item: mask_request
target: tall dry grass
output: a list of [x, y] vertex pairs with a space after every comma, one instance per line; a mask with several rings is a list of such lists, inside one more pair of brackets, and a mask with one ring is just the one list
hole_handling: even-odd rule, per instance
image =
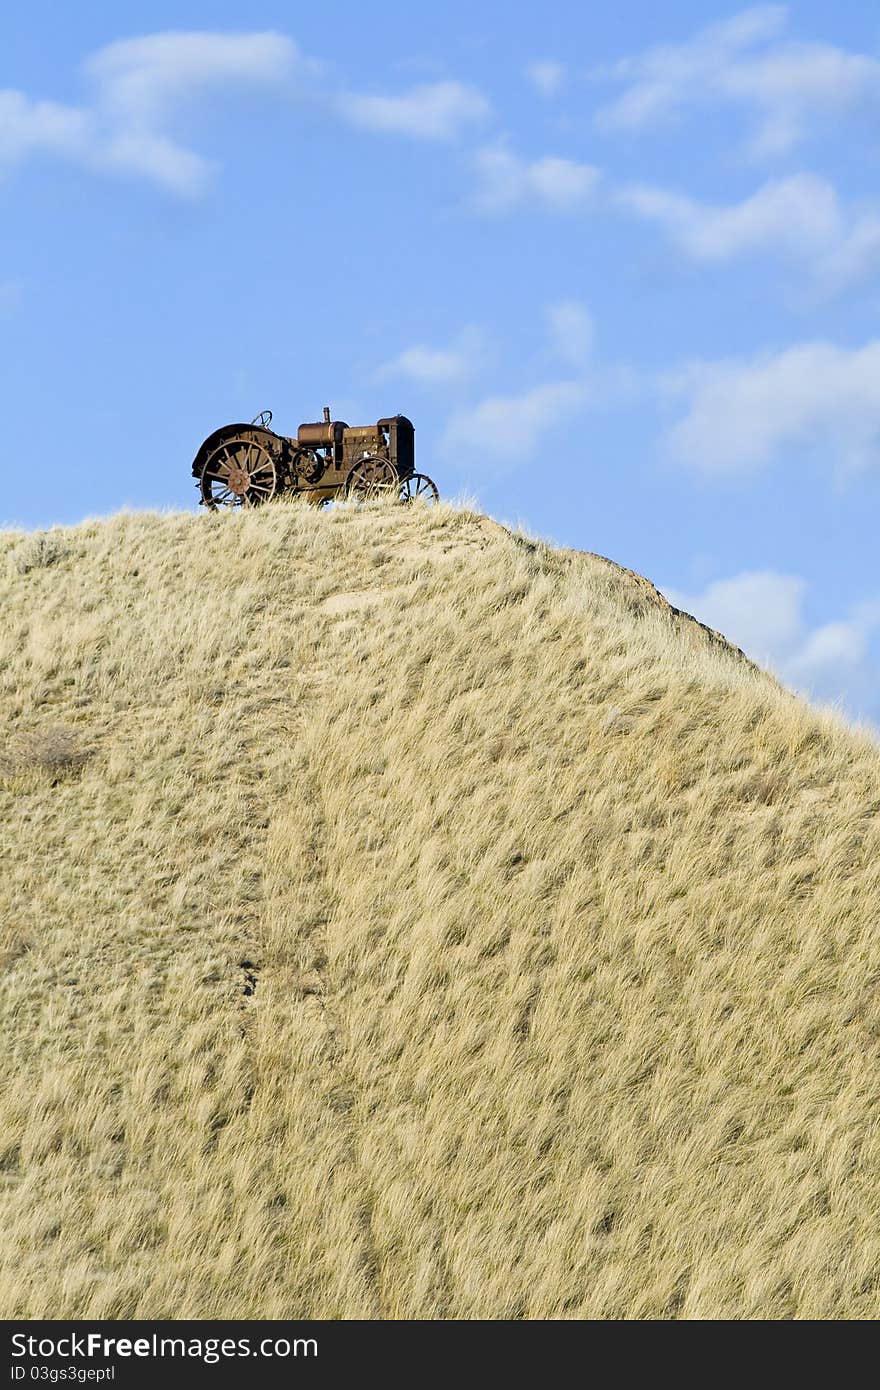
[[241, 517], [128, 515], [34, 537], [0, 538], [0, 947], [3, 953], [0, 1077], [0, 1310], [6, 1317], [828, 1317], [877, 1315], [880, 1280], [880, 866], [880, 762], [872, 740], [798, 701], [700, 628], [664, 607], [645, 583], [603, 562], [515, 538], [467, 511], [370, 508], [319, 513], [279, 504]]

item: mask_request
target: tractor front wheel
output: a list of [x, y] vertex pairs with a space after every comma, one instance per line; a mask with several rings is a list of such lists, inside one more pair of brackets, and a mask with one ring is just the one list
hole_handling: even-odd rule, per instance
[[398, 499], [401, 504], [409, 504], [415, 501], [428, 504], [434, 504], [439, 502], [439, 495], [437, 487], [431, 479], [425, 475], [415, 473], [400, 483]]
[[379, 456], [368, 456], [359, 460], [350, 471], [346, 485], [346, 494], [359, 502], [388, 496], [395, 492], [399, 482], [397, 473], [390, 461]]

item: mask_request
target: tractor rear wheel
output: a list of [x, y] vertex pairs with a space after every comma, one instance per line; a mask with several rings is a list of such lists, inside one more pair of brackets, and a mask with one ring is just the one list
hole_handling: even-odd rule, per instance
[[264, 446], [252, 440], [234, 438], [223, 441], [207, 460], [202, 469], [200, 484], [202, 500], [209, 509], [215, 510], [221, 507], [256, 506], [271, 500], [279, 490], [278, 468], [272, 456]]

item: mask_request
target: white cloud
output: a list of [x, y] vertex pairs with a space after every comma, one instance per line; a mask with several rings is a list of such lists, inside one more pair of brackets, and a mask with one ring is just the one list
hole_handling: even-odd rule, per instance
[[194, 196], [203, 190], [213, 166], [210, 161], [176, 143], [168, 137], [145, 130], [132, 130], [110, 136], [92, 151], [89, 161], [96, 168], [143, 176], [173, 192], [185, 196]]
[[[168, 31], [110, 43], [86, 59], [82, 68], [91, 87], [90, 100], [78, 106], [35, 100], [18, 91], [0, 91], [0, 168], [44, 151], [94, 169], [134, 173], [184, 196], [200, 192], [213, 164], [183, 144], [173, 133], [174, 123], [187, 103], [204, 102], [207, 92], [240, 100], [245, 89], [260, 93], [291, 89], [296, 78], [301, 86], [320, 70], [320, 64], [303, 56], [291, 38], [276, 32], [229, 34], [202, 32]], [[452, 80], [419, 85], [399, 94], [374, 96], [351, 93], [322, 97], [328, 107], [358, 127], [438, 140], [451, 139], [466, 126], [489, 115], [489, 100], [474, 87]]]
[[100, 106], [115, 114], [122, 125], [155, 127], [163, 122], [177, 103], [211, 86], [239, 90], [243, 84], [282, 84], [290, 79], [301, 62], [296, 44], [287, 36], [273, 31], [246, 34], [170, 31], [110, 43], [86, 60], [85, 70], [98, 87]]
[[873, 272], [880, 263], [880, 212], [866, 211], [859, 215], [852, 217], [848, 227], [838, 239], [830, 244], [814, 266], [814, 272], [819, 285], [832, 290], [864, 278]]
[[771, 251], [805, 264], [818, 284], [830, 290], [870, 272], [880, 261], [880, 210], [844, 211], [833, 186], [821, 177], [804, 173], [768, 182], [740, 203], [724, 206], [710, 205], [682, 195], [645, 185], [623, 188], [615, 199], [639, 216], [660, 225], [685, 254], [700, 262], [721, 262], [755, 251]]
[[472, 327], [464, 330], [450, 347], [435, 348], [419, 344], [407, 348], [396, 357], [378, 369], [377, 377], [403, 376], [426, 386], [436, 385], [447, 386], [473, 379], [485, 355], [484, 335], [477, 329]]
[[706, 99], [712, 86], [717, 90], [727, 71], [743, 49], [775, 37], [786, 24], [786, 9], [782, 6], [765, 6], [748, 10], [733, 18], [703, 30], [692, 39], [683, 43], [659, 45], [619, 61], [611, 67], [595, 74], [620, 81], [626, 87], [621, 96], [599, 112], [599, 123], [609, 128], [637, 129], [696, 101]]
[[751, 147], [758, 156], [782, 154], [804, 136], [812, 122], [844, 111], [880, 93], [880, 61], [827, 44], [786, 41], [780, 37], [789, 17], [787, 6], [771, 5], [749, 9], [727, 21], [707, 27], [685, 43], [657, 46], [623, 60], [601, 74], [625, 84], [623, 94], [599, 113], [599, 122], [607, 128], [638, 129], [689, 107], [729, 101], [754, 109], [759, 120]]
[[550, 306], [547, 311], [547, 319], [550, 338], [553, 349], [561, 359], [576, 367], [585, 365], [591, 356], [595, 332], [595, 327], [592, 315], [584, 304], [576, 300], [565, 300]]
[[789, 664], [792, 674], [808, 681], [860, 664], [867, 654], [867, 631], [861, 626], [852, 621], [836, 621], [824, 625], [811, 632], [790, 659]]
[[140, 174], [182, 195], [199, 193], [211, 168], [210, 162], [173, 140], [164, 128], [180, 104], [213, 87], [219, 90], [280, 86], [291, 79], [300, 61], [296, 45], [285, 35], [273, 32], [232, 35], [184, 31], [159, 33], [111, 43], [90, 57], [83, 67], [95, 86], [95, 110], [103, 131], [90, 154], [94, 166]]
[[665, 591], [672, 603], [723, 634], [753, 659], [775, 671], [784, 680], [806, 694], [822, 700], [843, 701], [856, 713], [877, 712], [878, 673], [870, 649], [870, 638], [880, 625], [880, 600], [857, 604], [844, 617], [810, 628], [804, 613], [808, 584], [803, 578], [771, 571], [747, 572], [711, 583], [701, 593], [689, 594], [670, 589]]
[[849, 53], [827, 44], [788, 43], [749, 62], [734, 64], [725, 76], [724, 90], [731, 98], [754, 104], [764, 114], [752, 144], [753, 152], [761, 156], [785, 153], [806, 134], [812, 121], [841, 113], [870, 97], [876, 100], [880, 92], [880, 62], [866, 55]]
[[565, 300], [548, 306], [545, 312], [549, 339], [556, 352], [573, 369], [568, 377], [541, 382], [514, 393], [488, 395], [474, 403], [454, 410], [448, 420], [440, 442], [441, 451], [453, 465], [470, 457], [462, 441], [479, 441], [480, 469], [500, 474], [513, 471], [536, 457], [548, 457], [565, 444], [570, 423], [588, 411], [598, 410], [631, 397], [640, 386], [632, 370], [620, 363], [600, 363], [592, 360], [593, 320], [588, 308], [579, 300]]
[[738, 204], [718, 206], [701, 203], [691, 198], [648, 186], [634, 186], [621, 190], [617, 199], [642, 217], [658, 223], [687, 254], [700, 261], [724, 261], [744, 252], [776, 246], [795, 253], [813, 252], [840, 234], [840, 214], [834, 189], [822, 179], [811, 175], [798, 175], [767, 183], [754, 194]]
[[671, 602], [725, 635], [758, 661], [768, 661], [791, 649], [801, 639], [803, 626], [802, 609], [807, 586], [803, 578], [767, 571], [743, 573], [735, 577], [712, 582], [700, 595], [689, 595], [672, 590], [665, 591]]
[[489, 212], [503, 211], [522, 203], [544, 206], [559, 212], [571, 211], [580, 206], [592, 195], [601, 172], [593, 166], [554, 156], [546, 156], [532, 162], [524, 161], [503, 147], [485, 147], [477, 151], [473, 161], [479, 180], [479, 187], [474, 200], [478, 209]]
[[672, 394], [684, 395], [688, 401], [686, 414], [671, 430], [668, 442], [673, 456], [706, 473], [739, 473], [767, 465], [785, 450], [822, 451], [832, 464], [850, 467], [880, 462], [880, 340], [875, 340], [858, 349], [845, 349], [826, 342], [811, 342], [746, 361], [733, 360], [694, 364], [666, 377], [663, 383]]
[[544, 59], [533, 62], [526, 69], [526, 77], [543, 96], [551, 97], [557, 94], [565, 83], [565, 69], [563, 65], [556, 61]]
[[81, 157], [88, 149], [91, 131], [89, 114], [83, 109], [47, 101], [33, 101], [22, 92], [11, 90], [0, 90], [0, 164], [12, 164], [36, 152], [50, 152], [76, 158]]
[[530, 389], [519, 395], [490, 397], [472, 407], [455, 412], [449, 420], [441, 444], [444, 453], [453, 458], [461, 454], [463, 440], [479, 441], [480, 456], [509, 471], [529, 461], [546, 434], [559, 428], [578, 414], [590, 398], [586, 382], [571, 380], [546, 383]]
[[340, 112], [354, 124], [370, 130], [394, 133], [429, 139], [448, 140], [457, 136], [464, 127], [487, 116], [490, 110], [489, 102], [481, 92], [472, 86], [456, 81], [443, 81], [414, 87], [398, 95], [365, 95], [350, 93], [341, 96], [338, 103]]
[[300, 61], [293, 41], [277, 33], [227, 35], [204, 33], [165, 32], [110, 44], [87, 59], [83, 67], [93, 86], [93, 98], [87, 105], [75, 106], [32, 100], [18, 91], [0, 91], [0, 163], [13, 164], [37, 152], [49, 152], [93, 169], [135, 173], [181, 194], [193, 194], [201, 189], [210, 166], [207, 160], [176, 142], [165, 129], [178, 103], [212, 86], [220, 89], [247, 84], [259, 90], [288, 81]]

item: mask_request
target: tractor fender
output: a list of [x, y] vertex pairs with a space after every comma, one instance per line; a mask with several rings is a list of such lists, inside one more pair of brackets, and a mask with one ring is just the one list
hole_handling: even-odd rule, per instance
[[199, 480], [206, 460], [226, 439], [235, 438], [249, 439], [263, 444], [275, 458], [281, 460], [285, 459], [288, 451], [289, 441], [267, 428], [246, 423], [234, 423], [219, 428], [206, 438], [200, 446], [192, 464], [192, 476]]

